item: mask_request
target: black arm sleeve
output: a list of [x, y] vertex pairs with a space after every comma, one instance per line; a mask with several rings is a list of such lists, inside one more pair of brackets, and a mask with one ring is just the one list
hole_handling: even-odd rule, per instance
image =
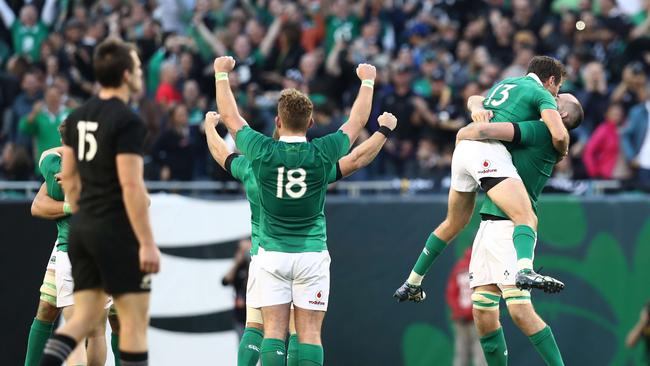
[[240, 155], [236, 153], [232, 153], [226, 158], [225, 163], [225, 167], [226, 171], [232, 175], [231, 166], [233, 160], [239, 156]]
[[521, 139], [521, 131], [519, 125], [516, 123], [510, 123], [512, 124], [514, 129], [514, 133], [512, 141], [514, 143], [520, 143]]
[[339, 162], [337, 160], [336, 167], [336, 181], [338, 181], [342, 179], [343, 177]]

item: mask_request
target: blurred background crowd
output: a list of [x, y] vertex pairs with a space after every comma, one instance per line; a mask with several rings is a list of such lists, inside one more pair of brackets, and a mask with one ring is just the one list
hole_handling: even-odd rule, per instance
[[308, 137], [317, 137], [336, 130], [345, 120], [360, 85], [354, 70], [359, 62], [376, 64], [379, 72], [368, 133], [377, 128], [376, 118], [382, 110], [396, 114], [400, 125], [376, 161], [351, 179], [370, 180], [419, 177], [431, 181], [432, 191], [446, 191], [455, 132], [470, 121], [464, 106], [469, 95], [485, 93], [493, 83], [503, 78], [524, 75], [529, 60], [536, 54], [552, 55], [565, 63], [568, 74], [561, 91], [574, 93], [585, 107], [585, 122], [573, 135], [570, 156], [556, 167], [555, 176], [566, 180], [615, 179], [635, 187], [650, 186], [650, 83], [650, 0], [303, 0], [297, 1], [275, 0], [37, 0], [31, 2], [0, 0], [0, 115], [1, 178], [7, 180], [37, 179], [36, 163], [42, 151], [59, 144], [56, 128], [69, 112], [95, 92], [91, 59], [94, 47], [107, 36], [117, 36], [137, 44], [143, 62], [146, 88], [131, 104], [148, 125], [146, 173], [149, 180], [226, 180], [230, 178], [210, 160], [202, 127], [204, 112], [215, 108], [212, 60], [219, 55], [232, 55], [238, 63], [230, 78], [241, 112], [254, 128], [270, 135], [274, 129], [275, 105], [280, 89], [292, 86], [309, 94], [315, 106], [314, 125]]

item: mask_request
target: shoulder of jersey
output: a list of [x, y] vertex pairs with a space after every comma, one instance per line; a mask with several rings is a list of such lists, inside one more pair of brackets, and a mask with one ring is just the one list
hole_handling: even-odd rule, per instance
[[39, 160], [38, 166], [40, 167], [45, 159], [47, 157], [51, 155], [57, 156], [57, 157], [61, 158], [61, 154], [56, 151], [54, 150], [56, 149], [51, 149], [44, 152], [43, 152]]

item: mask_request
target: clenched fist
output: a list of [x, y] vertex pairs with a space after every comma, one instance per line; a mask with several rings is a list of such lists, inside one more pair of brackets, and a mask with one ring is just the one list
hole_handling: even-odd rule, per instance
[[220, 116], [217, 112], [213, 111], [210, 111], [206, 113], [205, 118], [205, 128], [206, 130], [210, 129], [214, 129], [218, 123]]
[[372, 80], [374, 81], [376, 77], [376, 70], [375, 66], [368, 64], [362, 63], [364, 64], [359, 64], [356, 70], [356, 72], [360, 80]]
[[229, 72], [233, 70], [235, 66], [235, 62], [236, 63], [234, 58], [229, 56], [223, 56], [215, 59], [214, 64], [214, 71], [215, 73], [222, 72]]
[[394, 130], [397, 124], [397, 119], [393, 114], [388, 112], [384, 112], [383, 114], [378, 117], [378, 123], [380, 126], [384, 126], [390, 129], [391, 131]]

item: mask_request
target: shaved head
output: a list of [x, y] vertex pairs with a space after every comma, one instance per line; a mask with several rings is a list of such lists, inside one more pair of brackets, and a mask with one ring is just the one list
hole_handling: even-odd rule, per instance
[[565, 127], [569, 130], [575, 129], [577, 127], [581, 124], [584, 118], [584, 112], [580, 103], [576, 97], [569, 93], [562, 93], [558, 95], [558, 105], [559, 111], [562, 117]]

